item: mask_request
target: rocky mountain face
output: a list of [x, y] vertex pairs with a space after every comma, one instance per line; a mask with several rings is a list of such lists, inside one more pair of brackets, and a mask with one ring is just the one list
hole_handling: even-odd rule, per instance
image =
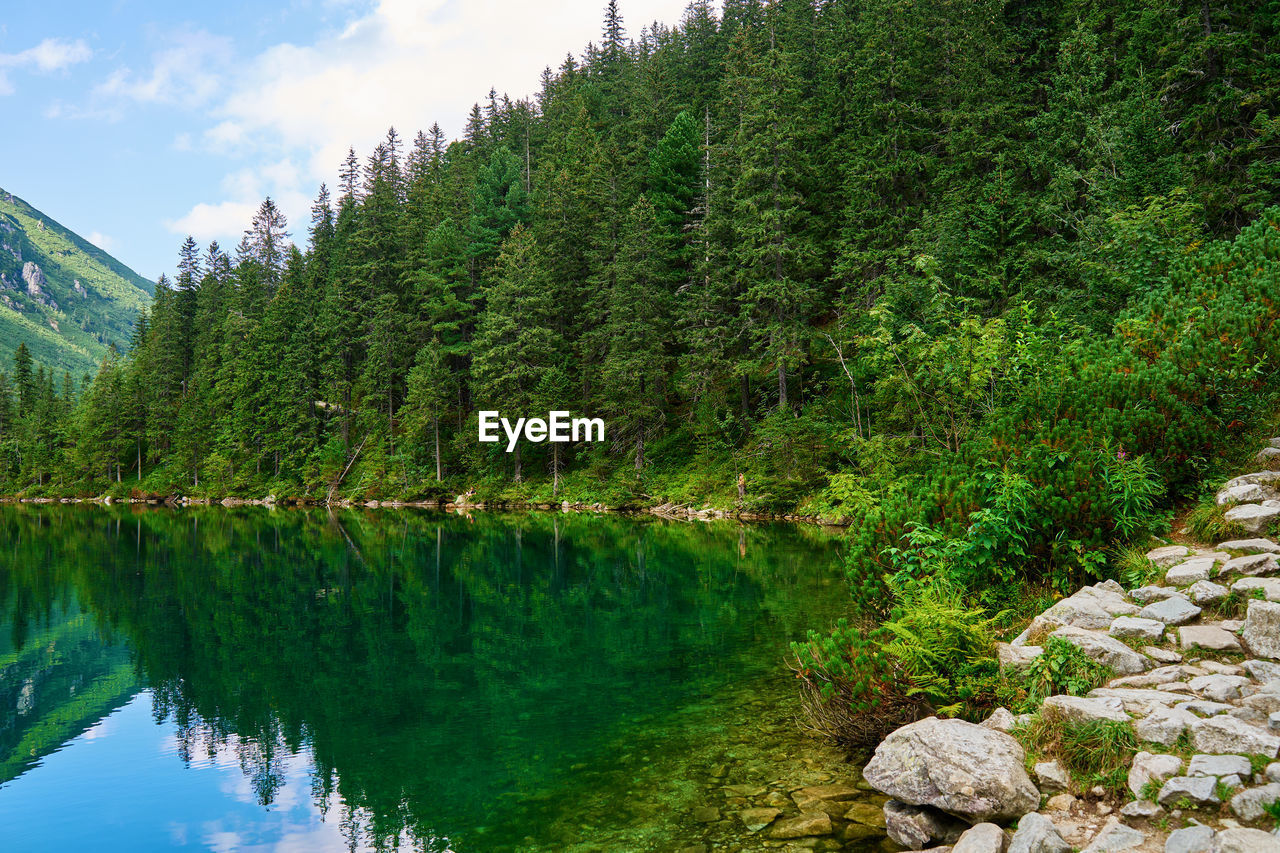
[[13, 351], [24, 342], [37, 362], [56, 371], [69, 370], [75, 377], [95, 372], [110, 343], [126, 349], [138, 311], [150, 302], [155, 285], [97, 247], [8, 192], [0, 188], [0, 371], [10, 368]]

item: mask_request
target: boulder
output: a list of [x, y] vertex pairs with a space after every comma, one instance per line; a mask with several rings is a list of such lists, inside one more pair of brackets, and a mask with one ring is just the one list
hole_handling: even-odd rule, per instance
[[1280, 545], [1269, 539], [1258, 538], [1231, 540], [1217, 544], [1217, 549], [1225, 551], [1233, 551], [1245, 553], [1263, 553], [1280, 554]]
[[1248, 758], [1238, 755], [1223, 755], [1197, 754], [1192, 756], [1187, 771], [1187, 776], [1207, 776], [1220, 777], [1234, 774], [1243, 777], [1249, 776], [1252, 772], [1251, 764]]
[[1145, 604], [1179, 594], [1177, 590], [1173, 588], [1161, 586], [1150, 585], [1134, 589], [1129, 596], [1135, 601], [1141, 604]]
[[1115, 698], [1087, 698], [1065, 695], [1055, 695], [1046, 698], [1042, 704], [1040, 712], [1043, 717], [1060, 720], [1071, 723], [1084, 723], [1099, 720], [1107, 720], [1123, 722], [1129, 722], [1130, 718], [1123, 708], [1122, 702]]
[[1192, 740], [1195, 751], [1204, 753], [1249, 755], [1260, 754], [1274, 759], [1280, 751], [1280, 738], [1260, 728], [1228, 715], [1219, 715], [1195, 721], [1191, 726]]
[[1258, 484], [1241, 484], [1241, 485], [1225, 488], [1216, 494], [1216, 505], [1223, 506], [1241, 503], [1259, 503], [1267, 499], [1267, 495]]
[[1195, 583], [1185, 591], [1188, 597], [1195, 605], [1202, 606], [1214, 604], [1228, 597], [1229, 591], [1226, 587], [1207, 580], [1202, 580]]
[[1236, 827], [1224, 829], [1216, 834], [1210, 853], [1280, 853], [1280, 838], [1258, 829]]
[[1221, 569], [1221, 574], [1233, 574], [1249, 576], [1269, 575], [1280, 571], [1280, 564], [1275, 555], [1267, 553], [1237, 557], [1227, 561]]
[[1158, 794], [1157, 801], [1166, 808], [1179, 808], [1184, 799], [1194, 806], [1214, 805], [1221, 802], [1216, 792], [1217, 779], [1210, 777], [1194, 777], [1176, 776], [1166, 781]]
[[1150, 715], [1136, 723], [1135, 730], [1138, 737], [1141, 741], [1154, 743], [1171, 748], [1198, 718], [1186, 710], [1171, 708], [1161, 708], [1153, 711]]
[[1058, 760], [1034, 764], [1034, 772], [1042, 792], [1057, 792], [1069, 790], [1070, 785], [1070, 775]]
[[[1265, 813], [1264, 806], [1280, 801], [1280, 785], [1274, 781], [1260, 787], [1243, 791], [1233, 796], [1230, 802], [1232, 811], [1242, 820], [1251, 821], [1261, 820]], [[1244, 759], [1247, 766], [1249, 760]]]
[[1236, 675], [1212, 674], [1193, 678], [1187, 684], [1196, 693], [1215, 702], [1229, 702], [1241, 697], [1241, 688], [1251, 683], [1247, 677]]
[[1140, 847], [1146, 840], [1143, 833], [1120, 822], [1118, 818], [1112, 816], [1082, 853], [1119, 853]]
[[1241, 637], [1253, 653], [1261, 657], [1280, 660], [1280, 603], [1266, 602], [1254, 600], [1249, 602], [1247, 616], [1241, 631]]
[[1019, 819], [1017, 829], [1009, 844], [1007, 853], [1070, 853], [1072, 847], [1064, 840], [1051, 820], [1041, 814], [1032, 812]]
[[1208, 579], [1216, 562], [1213, 558], [1205, 557], [1201, 558], [1194, 558], [1174, 566], [1167, 571], [1165, 577], [1166, 582], [1175, 586], [1186, 586], [1198, 581]]
[[1109, 667], [1119, 675], [1128, 675], [1143, 672], [1150, 668], [1150, 660], [1119, 641], [1100, 632], [1082, 629], [1070, 626], [1065, 626], [1053, 632], [1051, 636], [1064, 640], [1078, 647], [1093, 659]]
[[1280, 578], [1272, 578], [1246, 577], [1238, 580], [1232, 584], [1231, 589], [1246, 598], [1252, 598], [1255, 590], [1260, 591], [1265, 599], [1269, 601], [1280, 601]]
[[1199, 824], [1195, 824], [1175, 830], [1169, 835], [1164, 848], [1165, 853], [1210, 853], [1215, 833], [1211, 827]]
[[1180, 625], [1190, 622], [1200, 615], [1201, 609], [1184, 596], [1178, 595], [1146, 605], [1139, 613], [1140, 618], [1155, 620], [1171, 625]]
[[890, 799], [883, 806], [886, 832], [889, 838], [908, 849], [920, 850], [930, 843], [937, 842], [948, 844], [954, 842], [968, 826], [962, 821], [929, 807], [911, 805]]
[[771, 838], [780, 839], [790, 839], [826, 835], [830, 834], [833, 830], [830, 816], [823, 812], [807, 812], [795, 817], [777, 821], [771, 827], [768, 834]]
[[956, 842], [952, 849], [952, 853], [1004, 853], [1006, 842], [1005, 834], [1000, 827], [992, 823], [980, 823], [965, 831]]
[[1280, 462], [1280, 448], [1268, 446], [1261, 449], [1255, 456], [1255, 460], [1261, 463], [1267, 464], [1275, 462]]
[[1151, 801], [1143, 800], [1134, 800], [1121, 807], [1120, 812], [1121, 817], [1152, 819], [1156, 817], [1164, 812], [1163, 808]]
[[1187, 547], [1180, 545], [1169, 545], [1149, 551], [1146, 556], [1149, 561], [1162, 568], [1168, 568], [1176, 564], [1191, 553]]
[[1169, 664], [1173, 664], [1181, 662], [1183, 658], [1181, 654], [1168, 649], [1152, 646], [1145, 646], [1140, 651], [1157, 662]]
[[1243, 661], [1241, 665], [1248, 674], [1261, 683], [1265, 683], [1273, 681], [1280, 681], [1280, 664], [1254, 659]]
[[1134, 638], [1149, 642], [1157, 642], [1162, 639], [1165, 629], [1165, 623], [1152, 619], [1127, 616], [1116, 617], [1108, 631], [1109, 636], [1123, 639]]
[[1183, 760], [1176, 755], [1158, 754], [1143, 751], [1136, 754], [1131, 765], [1127, 784], [1134, 796], [1140, 798], [1144, 796], [1143, 789], [1151, 782], [1161, 784], [1180, 773], [1183, 767]]
[[1256, 504], [1243, 504], [1232, 507], [1224, 513], [1225, 520], [1250, 533], [1260, 533], [1269, 526], [1280, 513], [1280, 507], [1268, 507]]
[[1040, 794], [1026, 772], [1024, 751], [1017, 741], [1007, 734], [960, 720], [930, 717], [900, 728], [885, 738], [864, 770], [864, 779], [877, 790], [910, 805], [933, 807], [971, 822], [1010, 820], [1020, 817], [1039, 806]]
[[996, 650], [1000, 669], [1014, 671], [1023, 670], [1030, 666], [1031, 662], [1042, 654], [1042, 647], [1025, 645], [1017, 646], [1006, 643], [996, 643]]
[[1192, 626], [1183, 626], [1178, 629], [1180, 647], [1184, 650], [1189, 650], [1197, 648], [1213, 651], [1237, 651], [1241, 648], [1239, 642], [1234, 635], [1218, 626], [1214, 625], [1196, 625]]
[[1013, 714], [1007, 708], [999, 707], [992, 712], [980, 725], [986, 728], [1008, 733], [1013, 729], [1017, 721]]

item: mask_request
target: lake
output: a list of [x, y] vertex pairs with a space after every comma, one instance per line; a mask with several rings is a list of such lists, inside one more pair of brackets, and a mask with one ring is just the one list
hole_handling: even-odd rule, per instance
[[290, 850], [676, 850], [731, 829], [697, 816], [722, 786], [790, 772], [810, 781], [828, 778], [805, 753], [824, 749], [796, 731], [793, 680], [783, 664], [788, 643], [827, 625], [849, 604], [836, 536], [818, 527], [779, 524], [695, 523], [591, 514], [449, 514], [414, 510], [344, 511], [0, 505], [0, 848], [7, 851]]

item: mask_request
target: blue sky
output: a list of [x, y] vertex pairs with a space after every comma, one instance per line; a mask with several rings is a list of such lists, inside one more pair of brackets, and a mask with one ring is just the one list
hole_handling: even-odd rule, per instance
[[[7, 4], [0, 26], [0, 110], [6, 129], [0, 137], [0, 186], [102, 247], [149, 279], [172, 270], [180, 240], [188, 233], [234, 247], [258, 202], [269, 193], [283, 205], [296, 238], [303, 239], [310, 202], [322, 180], [332, 184], [348, 145], [365, 155], [392, 124], [406, 138], [437, 120], [451, 137], [460, 134], [468, 109], [493, 87], [516, 98], [535, 93], [542, 68], [598, 39], [604, 0], [529, 1], [525, 0], [299, 0], [274, 4], [247, 2], [179, 3], [144, 0], [53, 2]], [[678, 23], [686, 0], [622, 0], [621, 9], [633, 37], [646, 22]]]

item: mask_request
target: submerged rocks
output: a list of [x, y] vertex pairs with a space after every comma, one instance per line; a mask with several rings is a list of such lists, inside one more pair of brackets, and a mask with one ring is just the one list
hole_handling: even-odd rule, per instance
[[972, 822], [1011, 820], [1032, 811], [1039, 805], [1040, 794], [1026, 772], [1024, 751], [1015, 739], [1004, 733], [960, 720], [931, 717], [903, 727], [890, 734], [877, 748], [873, 757], [864, 770], [864, 779], [879, 791], [910, 805], [933, 807]]

